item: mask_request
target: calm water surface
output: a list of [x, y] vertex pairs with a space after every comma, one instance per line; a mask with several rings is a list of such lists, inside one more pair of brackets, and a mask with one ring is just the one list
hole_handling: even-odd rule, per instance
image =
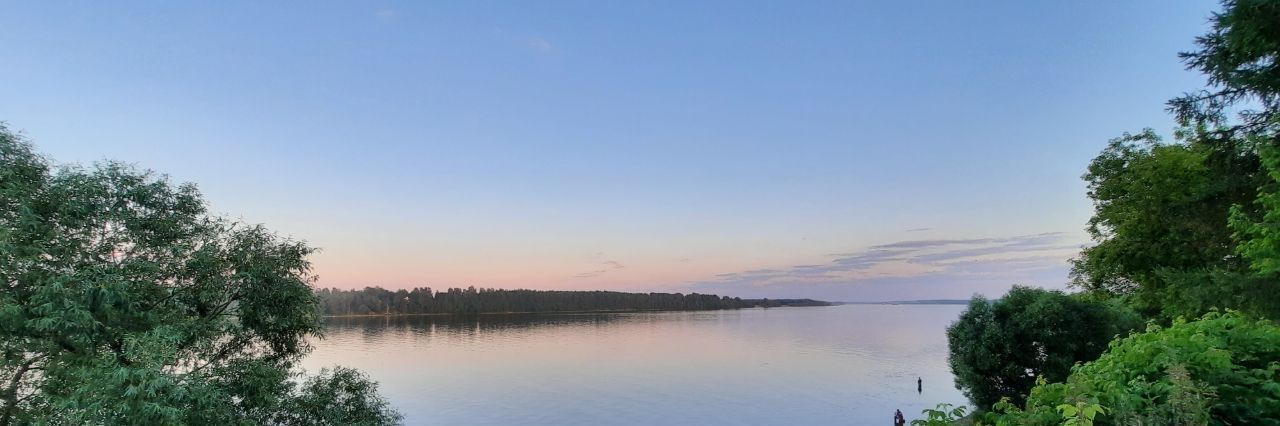
[[[553, 315], [507, 315], [472, 318], [441, 317], [341, 318], [328, 320], [327, 334], [304, 364], [311, 370], [336, 364], [362, 369], [380, 382], [382, 391], [405, 416], [408, 424], [439, 425], [619, 425], [891, 424], [893, 411], [900, 408], [909, 419], [939, 402], [967, 404], [954, 385], [946, 364], [945, 327], [957, 317], [964, 306], [930, 305], [848, 305], [828, 307], [753, 309], [730, 311]], [[917, 393], [916, 377], [923, 377], [923, 393]]]

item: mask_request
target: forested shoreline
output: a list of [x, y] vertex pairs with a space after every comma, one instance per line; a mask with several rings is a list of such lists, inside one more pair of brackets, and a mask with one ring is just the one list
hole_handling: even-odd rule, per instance
[[327, 288], [318, 290], [320, 314], [326, 316], [404, 315], [458, 315], [500, 313], [557, 313], [580, 312], [657, 311], [691, 311], [793, 306], [829, 306], [829, 302], [806, 299], [752, 299], [693, 293], [633, 293], [609, 291], [557, 291], [518, 289], [468, 288], [450, 288], [441, 292], [425, 287], [394, 291], [378, 287], [367, 287], [359, 290], [347, 290]]

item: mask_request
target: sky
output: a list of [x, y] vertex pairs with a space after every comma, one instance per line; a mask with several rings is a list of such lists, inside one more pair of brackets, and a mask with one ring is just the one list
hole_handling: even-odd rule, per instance
[[198, 185], [214, 212], [270, 228], [321, 248], [313, 258], [318, 287], [476, 287], [691, 292], [757, 297], [866, 301], [998, 296], [1015, 284], [1065, 289], [1070, 259], [1089, 240], [1084, 228], [1092, 209], [1081, 174], [1110, 138], [1149, 127], [1169, 136], [1175, 124], [1164, 110], [1165, 100], [1203, 85], [1202, 77], [1185, 69], [1175, 54], [1191, 49], [1217, 3], [1196, 1], [640, 2], [13, 2], [0, 0], [0, 119], [58, 162], [126, 161]]

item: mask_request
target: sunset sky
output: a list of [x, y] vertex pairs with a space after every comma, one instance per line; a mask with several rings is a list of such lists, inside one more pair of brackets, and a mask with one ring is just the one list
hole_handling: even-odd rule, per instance
[[321, 287], [482, 287], [703, 292], [749, 297], [810, 297], [831, 300], [890, 300], [998, 295], [1015, 283], [1061, 288], [1067, 281], [1067, 260], [1088, 240], [1083, 230], [1091, 209], [1080, 174], [1109, 138], [1150, 127], [1167, 136], [1174, 127], [1163, 101], [1203, 84], [1176, 59], [1205, 28], [1213, 1], [965, 2], [483, 2], [212, 2], [190, 3], [0, 2], [0, 118], [60, 162], [120, 159], [199, 185], [214, 211], [269, 227], [323, 248], [313, 259]]

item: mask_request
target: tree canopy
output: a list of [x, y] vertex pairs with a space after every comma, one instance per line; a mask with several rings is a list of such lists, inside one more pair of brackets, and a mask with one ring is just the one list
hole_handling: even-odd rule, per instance
[[[1169, 109], [1182, 124], [1191, 128], [1210, 128], [1215, 132], [1239, 138], [1267, 134], [1274, 140], [1277, 125], [1275, 112], [1280, 111], [1280, 62], [1276, 59], [1280, 48], [1280, 4], [1273, 0], [1222, 0], [1223, 11], [1212, 13], [1210, 31], [1195, 40], [1198, 50], [1179, 54], [1188, 69], [1201, 72], [1207, 79], [1207, 89], [1188, 93], [1169, 101]], [[1238, 108], [1234, 123], [1231, 116], [1233, 108]]]
[[1079, 300], [1057, 291], [1015, 286], [1005, 297], [992, 301], [979, 297], [975, 298], [960, 318], [947, 329], [949, 345], [949, 360], [957, 385], [976, 405], [989, 406], [1004, 398], [1020, 401], [1035, 384], [1037, 377], [1064, 380], [1076, 362], [1091, 360], [1097, 357], [1112, 339], [1138, 326], [1140, 322], [1136, 314], [1121, 308], [1101, 303]]
[[1266, 258], [1274, 233], [1268, 230], [1278, 218], [1275, 177], [1276, 161], [1264, 161], [1267, 153], [1280, 147], [1280, 64], [1280, 2], [1269, 0], [1224, 0], [1224, 11], [1212, 14], [1210, 32], [1196, 39], [1197, 50], [1181, 54], [1188, 68], [1206, 75], [1207, 88], [1171, 99], [1168, 107], [1180, 124], [1173, 143], [1164, 143], [1152, 130], [1117, 138], [1090, 164], [1085, 177], [1096, 210], [1087, 227], [1096, 244], [1083, 250], [1073, 265], [1074, 284], [1086, 290], [1122, 297], [1147, 314], [1169, 318], [1198, 315], [1213, 307], [1232, 308], [1270, 317], [1280, 316], [1280, 298], [1274, 274], [1269, 275]]
[[[309, 349], [305, 337], [319, 335], [321, 328], [307, 255], [314, 251], [305, 243], [278, 236], [261, 226], [234, 222], [208, 214], [204, 200], [193, 184], [173, 185], [165, 177], [110, 161], [90, 167], [54, 166], [19, 135], [0, 125], [0, 424], [379, 424], [396, 422], [399, 416], [376, 395], [376, 386], [354, 372], [342, 369], [309, 379], [300, 377], [295, 364]], [[297, 409], [319, 410], [302, 416]]]
[[[1173, 288], [1183, 274], [1211, 271], [1226, 274], [1245, 272], [1248, 266], [1235, 254], [1236, 241], [1227, 221], [1234, 206], [1250, 206], [1263, 179], [1258, 156], [1251, 146], [1225, 141], [1190, 140], [1167, 145], [1151, 130], [1134, 135], [1127, 134], [1111, 141], [1101, 154], [1091, 162], [1085, 177], [1096, 209], [1087, 229], [1097, 243], [1084, 249], [1074, 263], [1074, 284], [1087, 290], [1129, 297], [1134, 306], [1149, 314], [1160, 314], [1168, 299], [1182, 297], [1181, 288]], [[1256, 215], [1256, 208], [1240, 207], [1240, 215]]]

